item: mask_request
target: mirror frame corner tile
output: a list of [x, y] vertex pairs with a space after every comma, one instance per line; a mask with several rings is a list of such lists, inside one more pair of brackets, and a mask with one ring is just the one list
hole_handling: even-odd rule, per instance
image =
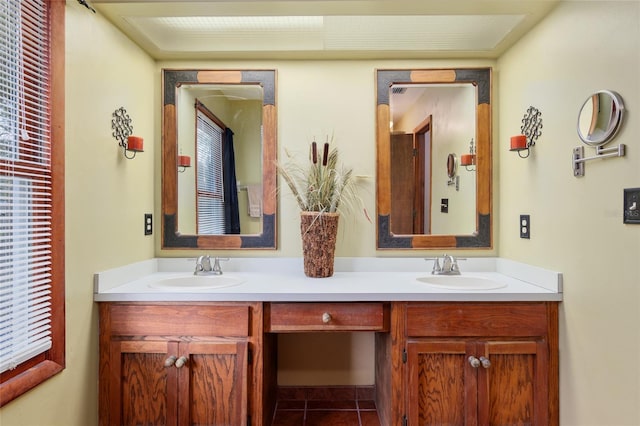
[[[377, 162], [376, 194], [377, 204], [377, 249], [492, 249], [493, 234], [492, 229], [492, 143], [491, 68], [451, 68], [447, 69], [376, 69], [376, 140]], [[391, 230], [390, 216], [391, 212], [391, 163], [390, 146], [391, 134], [389, 124], [391, 115], [390, 104], [390, 89], [393, 84], [461, 84], [472, 84], [476, 89], [476, 152], [477, 156], [476, 217], [476, 230], [470, 235], [448, 235], [430, 234], [396, 235]]]
[[[201, 69], [162, 69], [162, 188], [161, 249], [277, 249], [276, 213], [277, 207], [276, 175], [277, 135], [276, 70], [223, 70]], [[262, 143], [262, 194], [262, 230], [260, 234], [195, 235], [183, 235], [178, 231], [177, 156], [178, 156], [176, 91], [182, 84], [254, 84], [262, 86], [264, 96], [262, 107], [263, 136]]]

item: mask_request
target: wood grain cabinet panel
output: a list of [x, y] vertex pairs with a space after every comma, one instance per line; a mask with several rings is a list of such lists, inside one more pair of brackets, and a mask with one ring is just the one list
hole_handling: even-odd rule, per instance
[[[251, 329], [263, 327], [249, 326], [250, 306], [224, 305], [209, 306], [134, 304], [100, 304], [100, 377], [99, 424], [114, 426], [137, 425], [169, 425], [174, 426], [199, 425], [222, 426], [249, 424], [249, 404], [258, 414], [254, 424], [261, 424], [260, 383], [259, 375], [249, 356]], [[173, 321], [198, 325], [182, 330], [180, 325], [171, 324], [164, 328], [155, 323], [169, 312], [173, 313]], [[230, 311], [239, 316], [226, 324], [198, 324], [199, 321], [228, 318]], [[201, 335], [215, 329], [219, 335]], [[136, 330], [152, 330], [144, 334], [135, 334]], [[144, 315], [150, 318], [145, 327]], [[251, 341], [259, 346], [261, 339]], [[175, 335], [175, 331], [184, 331], [182, 335]], [[160, 324], [167, 324], [168, 320], [162, 319]], [[231, 336], [223, 335], [226, 328]]]
[[472, 426], [477, 425], [557, 425], [559, 420], [558, 411], [558, 364], [557, 303], [408, 303], [400, 312], [406, 312], [406, 335], [397, 339], [403, 347], [405, 393], [403, 401], [404, 420], [393, 423], [411, 426], [446, 425]]
[[[481, 342], [459, 340], [455, 341], [414, 341], [408, 343], [408, 411], [409, 425], [543, 425], [548, 424], [547, 385], [546, 374], [547, 368], [544, 342], [528, 341], [504, 342]], [[469, 359], [477, 359], [480, 364], [474, 367]]]

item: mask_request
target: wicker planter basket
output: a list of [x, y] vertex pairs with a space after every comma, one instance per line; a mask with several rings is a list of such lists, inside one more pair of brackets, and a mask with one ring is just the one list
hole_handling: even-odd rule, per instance
[[319, 278], [332, 276], [334, 268], [334, 257], [339, 215], [338, 213], [323, 213], [303, 211], [301, 214], [301, 229], [304, 265], [304, 273], [309, 277]]

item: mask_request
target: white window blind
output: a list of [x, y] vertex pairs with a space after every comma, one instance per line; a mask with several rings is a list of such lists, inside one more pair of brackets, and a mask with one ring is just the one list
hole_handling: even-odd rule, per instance
[[197, 152], [197, 204], [198, 210], [197, 217], [197, 234], [220, 235], [225, 233], [224, 203], [223, 170], [222, 129], [198, 109], [197, 114], [197, 134], [196, 138]]
[[3, 0], [0, 4], [0, 373], [12, 369], [21, 363], [51, 348], [51, 190], [51, 157], [48, 22], [47, 4], [41, 0]]

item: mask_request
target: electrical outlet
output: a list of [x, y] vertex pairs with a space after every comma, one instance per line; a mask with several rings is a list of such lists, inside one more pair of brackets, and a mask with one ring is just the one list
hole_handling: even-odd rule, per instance
[[520, 238], [529, 239], [530, 239], [530, 215], [520, 215]]
[[148, 213], [144, 215], [144, 235], [152, 235], [153, 230], [152, 223], [152, 214]]

